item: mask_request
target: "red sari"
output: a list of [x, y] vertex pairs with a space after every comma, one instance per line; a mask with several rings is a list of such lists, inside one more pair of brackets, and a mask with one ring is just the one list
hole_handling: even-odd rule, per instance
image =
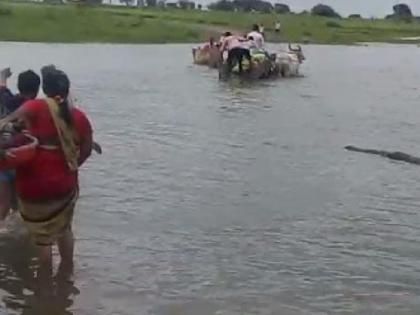
[[[28, 101], [19, 109], [24, 117], [26, 126], [30, 134], [38, 139], [39, 145], [36, 150], [34, 158], [28, 162], [16, 168], [16, 188], [19, 200], [19, 210], [24, 222], [27, 227], [32, 238], [37, 245], [44, 246], [52, 245], [63, 235], [71, 229], [74, 210], [78, 197], [78, 179], [77, 164], [81, 165], [90, 155], [92, 146], [92, 128], [85, 114], [76, 108], [71, 108], [72, 124], [72, 129], [67, 126], [58, 115], [59, 106], [50, 99], [48, 104], [46, 100], [38, 100]], [[67, 132], [76, 151], [74, 162], [71, 167], [63, 149], [62, 129], [60, 129], [61, 140], [57, 128], [66, 128]], [[57, 126], [57, 118], [59, 123], [61, 127]]]
[[[47, 104], [45, 100], [31, 100], [22, 105], [22, 108], [25, 113], [27, 128], [30, 134], [37, 138], [40, 144], [34, 159], [28, 163], [16, 169], [16, 189], [20, 199], [33, 201], [59, 198], [68, 194], [78, 186], [78, 176], [77, 171], [71, 171], [69, 168], [63, 153], [59, 148], [59, 143], [58, 134], [52, 118]], [[82, 144], [87, 141], [91, 143], [92, 139], [92, 130], [90, 122], [84, 113], [78, 109], [72, 107], [71, 111], [73, 126], [76, 134]], [[83, 162], [90, 154], [90, 149], [85, 150], [81, 144], [80, 161]], [[57, 149], [47, 149], [43, 147], [43, 144], [47, 145], [56, 144]]]

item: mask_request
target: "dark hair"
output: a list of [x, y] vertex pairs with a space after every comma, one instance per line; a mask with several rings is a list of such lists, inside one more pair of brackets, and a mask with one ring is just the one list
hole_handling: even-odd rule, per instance
[[62, 100], [59, 104], [59, 113], [61, 117], [68, 125], [72, 125], [72, 118], [68, 102], [68, 98], [70, 86], [70, 81], [67, 75], [63, 71], [59, 70], [55, 70], [53, 71], [49, 71], [43, 74], [43, 91], [46, 96], [53, 98], [59, 96]]
[[259, 33], [260, 28], [258, 24], [254, 24], [252, 28], [253, 31], [258, 31]]
[[40, 78], [35, 72], [31, 70], [27, 70], [19, 74], [17, 86], [18, 86], [19, 93], [23, 96], [34, 98], [38, 95], [40, 84]]
[[252, 36], [248, 36], [248, 40], [254, 41], [254, 37]]
[[228, 31], [229, 32], [225, 32], [224, 35], [225, 37], [232, 36], [232, 33]]

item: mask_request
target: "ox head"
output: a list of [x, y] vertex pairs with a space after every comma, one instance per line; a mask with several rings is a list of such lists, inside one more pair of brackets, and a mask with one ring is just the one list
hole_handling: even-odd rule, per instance
[[289, 49], [290, 53], [292, 53], [296, 55], [299, 61], [299, 63], [304, 63], [302, 62], [306, 59], [303, 53], [302, 48], [300, 45], [297, 45], [296, 48], [293, 48], [289, 42]]

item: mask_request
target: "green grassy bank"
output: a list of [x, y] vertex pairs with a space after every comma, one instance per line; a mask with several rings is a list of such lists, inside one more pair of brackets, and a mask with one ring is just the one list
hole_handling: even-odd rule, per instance
[[[209, 35], [219, 35], [223, 30], [245, 31], [254, 23], [264, 23], [269, 40], [299, 42], [305, 41], [324, 44], [350, 44], [358, 42], [402, 42], [401, 38], [420, 36], [420, 22], [416, 21], [411, 23], [386, 20], [340, 19], [333, 19], [303, 15], [284, 15], [253, 13], [238, 13], [169, 9], [143, 9], [105, 6], [93, 7], [70, 5], [52, 5], [0, 2], [0, 40], [7, 41], [50, 42], [101, 42], [124, 43], [142, 43], [197, 42], [205, 40]], [[273, 33], [271, 28], [276, 20], [281, 20], [283, 31], [280, 37]]]

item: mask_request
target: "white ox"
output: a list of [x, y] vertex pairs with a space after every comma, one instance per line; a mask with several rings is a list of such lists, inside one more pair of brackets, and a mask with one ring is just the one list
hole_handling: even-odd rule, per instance
[[278, 65], [280, 74], [284, 77], [294, 77], [299, 76], [299, 70], [300, 66], [306, 58], [303, 53], [302, 49], [300, 45], [296, 46], [298, 47], [293, 49], [289, 43], [289, 51], [282, 51], [277, 54], [276, 58], [276, 62]]

